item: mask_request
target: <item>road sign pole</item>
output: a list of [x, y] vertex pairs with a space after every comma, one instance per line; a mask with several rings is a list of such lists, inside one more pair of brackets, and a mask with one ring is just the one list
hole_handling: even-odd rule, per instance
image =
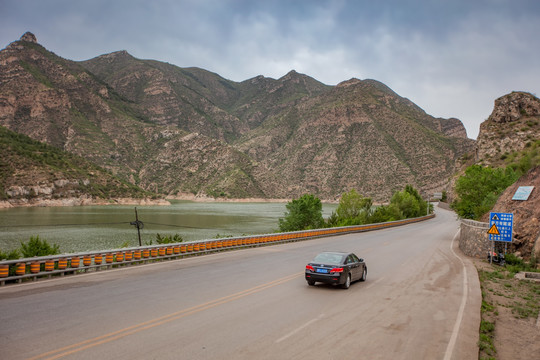
[[494, 245], [495, 241], [493, 240], [491, 241], [490, 252], [490, 257], [489, 255], [490, 261], [490, 265], [492, 264], [493, 260], [493, 254], [495, 250]]

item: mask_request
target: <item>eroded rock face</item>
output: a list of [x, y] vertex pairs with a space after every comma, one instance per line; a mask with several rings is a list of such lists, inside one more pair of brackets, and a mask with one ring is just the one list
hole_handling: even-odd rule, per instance
[[514, 92], [497, 99], [492, 113], [488, 119], [481, 124], [479, 135], [477, 139], [477, 159], [484, 164], [489, 165], [496, 165], [511, 153], [521, 151], [530, 143], [540, 139], [540, 100], [530, 93], [520, 92]]
[[37, 43], [37, 39], [35, 35], [34, 34], [30, 32], [27, 32], [21, 36], [20, 41], [24, 41], [28, 42]]
[[515, 121], [523, 117], [540, 116], [540, 100], [531, 94], [523, 92], [512, 92], [512, 93], [499, 98], [495, 100], [495, 106], [493, 111], [488, 120], [498, 123], [505, 123]]

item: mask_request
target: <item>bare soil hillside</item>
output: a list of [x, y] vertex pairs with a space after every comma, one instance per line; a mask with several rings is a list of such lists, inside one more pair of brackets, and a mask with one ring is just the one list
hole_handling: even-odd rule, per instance
[[[538, 240], [540, 235], [540, 165], [531, 170], [514, 184], [505, 190], [498, 200], [491, 212], [499, 212], [514, 213], [513, 241], [509, 248], [510, 251], [516, 253], [516, 255], [528, 259], [533, 256], [540, 260], [540, 241]], [[527, 201], [511, 200], [519, 186], [534, 186], [534, 189]], [[489, 214], [486, 214], [481, 221], [489, 222]]]

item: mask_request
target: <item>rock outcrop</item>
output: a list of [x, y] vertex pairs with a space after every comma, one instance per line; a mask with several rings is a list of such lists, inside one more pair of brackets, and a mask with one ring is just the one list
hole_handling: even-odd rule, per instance
[[511, 153], [523, 151], [525, 147], [540, 139], [540, 100], [530, 93], [520, 92], [513, 92], [495, 100], [495, 105], [492, 113], [488, 119], [481, 124], [476, 146], [477, 146], [477, 160], [486, 165], [497, 165], [502, 163]]

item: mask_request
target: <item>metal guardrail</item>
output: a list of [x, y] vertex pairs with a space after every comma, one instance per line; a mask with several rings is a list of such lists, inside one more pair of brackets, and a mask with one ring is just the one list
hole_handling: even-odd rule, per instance
[[291, 232], [206, 240], [201, 240], [186, 242], [107, 250], [18, 259], [0, 261], [0, 286], [10, 283], [19, 283], [26, 279], [36, 280], [40, 277], [64, 276], [66, 274], [75, 274], [83, 272], [104, 270], [116, 267], [140, 264], [168, 259], [172, 259], [207, 254], [221, 251], [299, 241], [322, 237], [361, 232], [393, 227], [435, 218], [434, 214], [421, 217], [382, 223], [310, 230]]

